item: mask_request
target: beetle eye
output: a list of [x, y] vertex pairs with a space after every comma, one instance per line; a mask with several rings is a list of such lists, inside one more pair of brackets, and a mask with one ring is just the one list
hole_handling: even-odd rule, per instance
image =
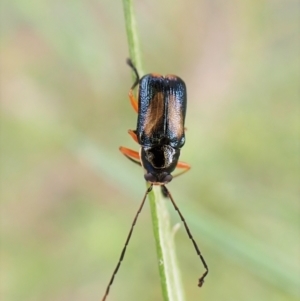
[[148, 182], [152, 183], [156, 182], [157, 179], [156, 178], [153, 174], [149, 173], [148, 173], [144, 175], [145, 180]]
[[162, 179], [162, 182], [166, 184], [170, 182], [172, 179], [173, 178], [172, 175], [168, 174]]

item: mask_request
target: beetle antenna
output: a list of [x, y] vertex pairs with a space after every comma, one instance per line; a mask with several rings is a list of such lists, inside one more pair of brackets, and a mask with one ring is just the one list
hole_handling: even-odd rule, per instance
[[125, 254], [127, 246], [129, 242], [135, 225], [138, 217], [144, 205], [146, 198], [148, 194], [152, 189], [153, 188], [153, 184], [151, 184], [151, 185], [146, 191], [142, 201], [138, 210], [136, 214], [132, 224], [128, 235], [124, 246], [121, 253], [118, 263], [113, 273], [109, 283], [106, 289], [106, 291], [104, 297], [103, 296], [102, 301], [105, 301], [107, 296], [108, 296], [110, 288], [118, 271]]
[[164, 187], [164, 191], [169, 197], [175, 209], [178, 213], [185, 227], [187, 233], [189, 237], [192, 241], [195, 249], [197, 253], [200, 258], [203, 265], [206, 270], [203, 274], [199, 279], [198, 286], [200, 287], [203, 285], [205, 277], [206, 277], [209, 271], [209, 270], [204, 258], [201, 253], [199, 248], [194, 239], [184, 218], [176, 204], [171, 194], [164, 184], [163, 186]]
[[140, 79], [139, 76], [138, 72], [131, 59], [129, 58], [127, 58], [126, 62], [131, 68], [134, 72], [136, 76], [136, 79], [131, 88], [133, 90], [138, 84]]

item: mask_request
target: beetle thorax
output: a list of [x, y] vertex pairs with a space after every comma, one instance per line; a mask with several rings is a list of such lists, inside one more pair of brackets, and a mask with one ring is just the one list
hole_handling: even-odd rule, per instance
[[175, 149], [168, 145], [164, 145], [160, 146], [153, 147], [147, 148], [145, 148], [145, 157], [148, 162], [156, 169], [163, 169], [167, 168], [172, 164], [174, 155], [175, 153]]
[[168, 145], [157, 145], [152, 147], [148, 147], [142, 146], [140, 152], [141, 162], [145, 170], [145, 179], [149, 182], [153, 183], [155, 185], [162, 185], [167, 183], [172, 180], [171, 172], [172, 173], [176, 167], [180, 153], [180, 149], [176, 149]]

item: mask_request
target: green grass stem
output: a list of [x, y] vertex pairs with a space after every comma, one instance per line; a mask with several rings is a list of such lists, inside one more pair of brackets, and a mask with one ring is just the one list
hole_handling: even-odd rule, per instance
[[[173, 237], [170, 226], [170, 219], [166, 205], [166, 201], [163, 197], [160, 191], [160, 187], [154, 187], [152, 191], [149, 193], [149, 197], [154, 235], [156, 246], [159, 271], [163, 297], [164, 301], [184, 301], [183, 291], [180, 279], [180, 273], [177, 265]], [[141, 60], [141, 54], [138, 37], [135, 17], [133, 9], [132, 0], [123, 0], [126, 29], [128, 41], [130, 58], [136, 67], [140, 75], [143, 75], [143, 72]]]

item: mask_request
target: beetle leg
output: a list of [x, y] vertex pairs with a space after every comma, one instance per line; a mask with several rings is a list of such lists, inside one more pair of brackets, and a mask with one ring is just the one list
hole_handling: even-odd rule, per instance
[[136, 132], [132, 130], [128, 130], [129, 135], [132, 137], [135, 142], [139, 143], [137, 137]]
[[133, 90], [131, 89], [129, 92], [129, 98], [132, 106], [136, 113], [138, 113], [138, 103], [136, 99], [133, 94]]
[[138, 152], [121, 146], [119, 149], [122, 153], [124, 155], [131, 161], [141, 166], [140, 160], [140, 156]]
[[179, 161], [176, 166], [176, 168], [185, 169], [172, 177], [174, 178], [175, 177], [177, 177], [181, 175], [190, 170], [191, 166], [187, 163]]

